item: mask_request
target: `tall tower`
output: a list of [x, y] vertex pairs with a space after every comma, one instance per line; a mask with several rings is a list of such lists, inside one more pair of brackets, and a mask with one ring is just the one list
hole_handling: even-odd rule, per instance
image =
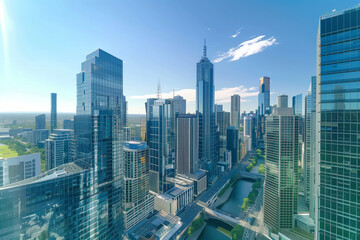
[[317, 110], [316, 123], [317, 143], [316, 174], [318, 186], [317, 192], [318, 196], [318, 210], [316, 219], [317, 231], [317, 239], [360, 239], [360, 196], [359, 192], [360, 188], [360, 141], [359, 137], [360, 131], [359, 123], [360, 119], [360, 69], [356, 67], [359, 63], [358, 39], [360, 8], [358, 4], [354, 8], [331, 12], [320, 17], [317, 42]]
[[51, 128], [50, 132], [53, 133], [54, 129], [58, 128], [57, 127], [57, 94], [55, 93], [51, 93]]
[[207, 52], [206, 41], [203, 48], [203, 55], [201, 59], [197, 64], [197, 71], [196, 94], [196, 113], [198, 117], [199, 125], [199, 159], [201, 163], [201, 167], [209, 170], [210, 174], [214, 174], [218, 155], [217, 156], [216, 144], [217, 146], [216, 135], [215, 113], [214, 104], [215, 95], [214, 78], [214, 69], [213, 65], [207, 57]]
[[[284, 107], [274, 109], [273, 113], [266, 117], [266, 126], [265, 149], [266, 154], [265, 165], [264, 198], [264, 221], [270, 228], [272, 232], [277, 233], [280, 229], [293, 227], [293, 220], [294, 216], [297, 212], [298, 198], [298, 154], [299, 156], [298, 139], [299, 135], [298, 128], [298, 122], [299, 116], [295, 115], [292, 108]], [[282, 98], [283, 104], [286, 105], [285, 100], [287, 98]]]
[[258, 105], [258, 114], [261, 115], [270, 114], [270, 108], [269, 110], [270, 104], [270, 78], [265, 76], [263, 77], [261, 77], [259, 81], [259, 86]]
[[236, 94], [232, 96], [231, 97], [231, 126], [238, 128], [240, 127], [240, 95]]
[[86, 56], [86, 61], [81, 64], [81, 72], [77, 74], [77, 111], [74, 120], [74, 129], [76, 153], [76, 161], [91, 169], [93, 176], [92, 181], [93, 186], [101, 188], [102, 194], [101, 198], [97, 199], [96, 210], [101, 210], [101, 215], [107, 216], [106, 221], [97, 223], [94, 232], [101, 238], [106, 238], [110, 235], [115, 236], [121, 234], [123, 230], [122, 211], [121, 205], [122, 201], [124, 171], [123, 150], [123, 130], [125, 122], [126, 109], [125, 98], [123, 94], [123, 61], [116, 57], [100, 49], [98, 49]]
[[164, 193], [172, 187], [172, 182], [168, 181], [168, 177], [174, 177], [175, 171], [175, 136], [173, 106], [172, 99], [163, 99], [151, 98], [145, 103], [146, 109], [146, 139], [150, 152], [149, 157], [150, 167], [149, 171], [150, 181], [150, 190], [159, 193]]

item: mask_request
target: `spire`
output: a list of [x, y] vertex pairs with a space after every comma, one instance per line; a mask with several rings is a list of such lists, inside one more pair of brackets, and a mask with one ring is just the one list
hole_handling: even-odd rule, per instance
[[161, 93], [160, 79], [159, 81], [158, 79], [157, 92], [157, 98], [160, 99], [162, 98]]
[[204, 43], [203, 52], [203, 57], [207, 57], [207, 50], [206, 43], [206, 39], [204, 39]]

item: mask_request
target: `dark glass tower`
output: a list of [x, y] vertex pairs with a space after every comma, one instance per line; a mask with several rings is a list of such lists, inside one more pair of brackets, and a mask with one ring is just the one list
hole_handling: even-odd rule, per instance
[[51, 129], [51, 133], [53, 133], [53, 130], [57, 128], [57, 94], [55, 93], [51, 93], [51, 127], [50, 125]]
[[214, 101], [215, 95], [214, 88], [214, 70], [213, 65], [207, 57], [206, 55], [207, 53], [206, 45], [204, 45], [203, 55], [201, 59], [197, 64], [197, 73], [196, 96], [196, 112], [198, 117], [199, 123], [199, 159], [201, 162], [201, 167], [209, 170], [212, 175], [214, 173], [218, 155], [217, 150], [216, 130], [215, 117]]
[[35, 117], [35, 129], [45, 129], [46, 127], [46, 119], [45, 114], [42, 114]]
[[317, 55], [317, 135], [318, 146], [317, 169], [318, 194], [317, 235], [319, 240], [328, 239], [360, 239], [360, 119], [360, 38], [360, 6], [349, 9], [336, 11], [323, 15], [320, 19], [317, 43], [318, 50]]

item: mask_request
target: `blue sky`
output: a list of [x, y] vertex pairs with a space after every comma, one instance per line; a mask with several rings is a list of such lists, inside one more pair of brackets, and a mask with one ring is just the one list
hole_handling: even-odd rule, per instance
[[194, 112], [194, 106], [196, 77], [195, 73], [196, 65], [202, 54], [203, 39], [207, 38], [208, 56], [215, 63], [215, 75], [216, 101], [224, 105], [225, 110], [229, 110], [230, 96], [234, 93], [240, 93], [242, 100], [241, 110], [254, 110], [257, 104], [258, 79], [262, 76], [269, 76], [271, 80], [271, 104], [275, 103], [277, 94], [285, 93], [290, 97], [299, 93], [306, 94], [311, 76], [316, 73], [316, 38], [319, 16], [334, 9], [341, 9], [354, 6], [360, 2], [350, 0], [344, 1], [333, 0], [315, 1], [306, 0], [300, 1], [195, 1], [191, 0], [175, 1], [108, 1], [22, 0], [0, 0], [0, 112], [50, 112], [50, 92], [58, 92], [58, 112], [75, 112], [76, 104], [76, 75], [80, 70], [86, 55], [99, 47], [124, 61], [124, 93], [128, 98], [129, 113], [145, 113], [144, 103], [146, 98], [156, 93], [157, 84], [160, 80], [163, 97], [172, 96], [172, 91], [185, 96], [188, 100], [188, 112]]

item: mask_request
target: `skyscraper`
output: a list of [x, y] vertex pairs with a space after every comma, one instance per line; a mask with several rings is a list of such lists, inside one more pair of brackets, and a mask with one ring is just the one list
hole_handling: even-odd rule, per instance
[[241, 127], [240, 126], [240, 95], [234, 94], [236, 95], [231, 96], [231, 126], [235, 126], [237, 128]]
[[186, 114], [186, 100], [181, 96], [174, 96], [173, 99], [174, 112], [175, 116], [179, 115], [180, 114]]
[[302, 115], [302, 94], [298, 94], [298, 95], [292, 97], [292, 106], [294, 110], [295, 115]]
[[245, 148], [246, 152], [254, 150], [256, 141], [255, 136], [255, 126], [254, 117], [252, 116], [245, 116], [244, 119], [244, 140]]
[[[265, 149], [266, 154], [265, 165], [264, 198], [264, 223], [266, 223], [272, 232], [277, 233], [280, 229], [293, 227], [293, 216], [297, 213], [298, 199], [298, 156], [299, 152], [298, 143], [298, 116], [295, 115], [292, 108], [283, 107], [274, 109], [273, 113], [266, 117], [266, 126]], [[282, 105], [287, 105], [283, 99]]]
[[94, 197], [97, 199], [96, 208], [93, 209], [99, 216], [94, 232], [97, 237], [102, 238], [121, 235], [123, 231], [122, 202], [122, 197], [123, 187], [122, 180], [124, 175], [123, 156], [123, 128], [125, 125], [126, 107], [125, 98], [123, 94], [123, 61], [100, 49], [98, 49], [86, 56], [86, 61], [81, 64], [81, 72], [77, 74], [77, 111], [74, 120], [75, 125], [74, 130], [75, 139], [76, 161], [83, 166], [90, 169], [93, 176], [93, 182], [89, 184], [94, 186], [102, 192], [100, 196]]
[[63, 164], [68, 163], [72, 161], [71, 155], [73, 136], [73, 130], [65, 129], [55, 129], [53, 133], [50, 135], [49, 139], [45, 140], [45, 154], [46, 160], [45, 165], [46, 171], [57, 167]]
[[74, 120], [72, 119], [64, 119], [63, 122], [63, 129], [69, 129], [74, 130]]
[[227, 132], [227, 130], [230, 126], [230, 114], [229, 112], [221, 111], [222, 112], [217, 112], [217, 126], [219, 127], [219, 131], [221, 136], [226, 136]]
[[277, 108], [288, 108], [288, 95], [282, 94], [278, 96], [277, 99]]
[[270, 78], [265, 76], [259, 79], [259, 86], [258, 105], [258, 114], [261, 115], [270, 114], [269, 110], [270, 104]]
[[149, 156], [150, 168], [149, 172], [150, 180], [150, 190], [159, 193], [163, 193], [172, 187], [173, 183], [167, 181], [167, 177], [173, 177], [175, 173], [175, 129], [172, 99], [161, 99], [151, 98], [145, 103], [146, 109], [146, 118], [147, 122], [146, 125], [147, 129], [146, 134], [146, 140], [150, 152]]
[[239, 143], [239, 137], [238, 139], [239, 134], [238, 131], [239, 131], [236, 127], [232, 126], [231, 126], [227, 129], [227, 150], [231, 152], [231, 163], [230, 168], [231, 166], [233, 167], [237, 165], [239, 158], [239, 150], [240, 152]]
[[316, 189], [317, 191], [316, 184], [316, 167], [315, 167], [317, 163], [316, 159], [317, 155], [316, 148], [317, 150], [316, 137], [317, 133], [316, 126], [316, 111], [317, 87], [317, 83], [316, 76], [311, 77], [311, 108], [310, 125], [311, 123], [310, 130], [310, 146], [311, 144], [310, 151], [310, 170], [309, 168], [310, 174], [309, 179], [310, 181], [309, 186], [310, 184], [309, 192], [310, 190], [309, 209], [310, 218], [315, 219], [315, 215], [316, 197]]
[[124, 193], [123, 197], [124, 211], [124, 217], [125, 229], [128, 230], [146, 218], [154, 209], [154, 199], [153, 195], [149, 193], [149, 150], [145, 142], [137, 142], [132, 141], [124, 143], [124, 168], [125, 172], [124, 177]]
[[35, 117], [35, 129], [45, 129], [46, 127], [46, 119], [45, 114], [42, 114]]
[[50, 128], [50, 132], [53, 133], [53, 130], [57, 128], [57, 94], [55, 93], [51, 93], [51, 117]]
[[197, 72], [196, 95], [196, 112], [199, 122], [199, 159], [202, 164], [202, 168], [209, 170], [210, 174], [214, 174], [217, 158], [217, 144], [218, 144], [216, 132], [215, 117], [214, 101], [215, 97], [214, 86], [214, 70], [213, 65], [207, 57], [207, 51], [206, 44], [204, 44], [203, 55], [201, 59], [197, 64]]
[[182, 114], [178, 115], [177, 122], [177, 142], [176, 140], [177, 145], [176, 150], [177, 148], [176, 155], [176, 173], [183, 174], [191, 174], [197, 171], [198, 167], [198, 153], [199, 143], [198, 136], [199, 138], [198, 127], [198, 121], [195, 114]]
[[353, 8], [331, 12], [320, 17], [317, 42], [317, 107], [316, 111], [317, 133], [317, 163], [318, 207], [318, 212], [316, 218], [318, 239], [360, 239], [360, 203], [359, 199], [360, 179], [360, 151], [359, 147], [360, 121], [360, 77], [358, 39], [360, 24], [359, 18], [360, 14], [360, 5]]

